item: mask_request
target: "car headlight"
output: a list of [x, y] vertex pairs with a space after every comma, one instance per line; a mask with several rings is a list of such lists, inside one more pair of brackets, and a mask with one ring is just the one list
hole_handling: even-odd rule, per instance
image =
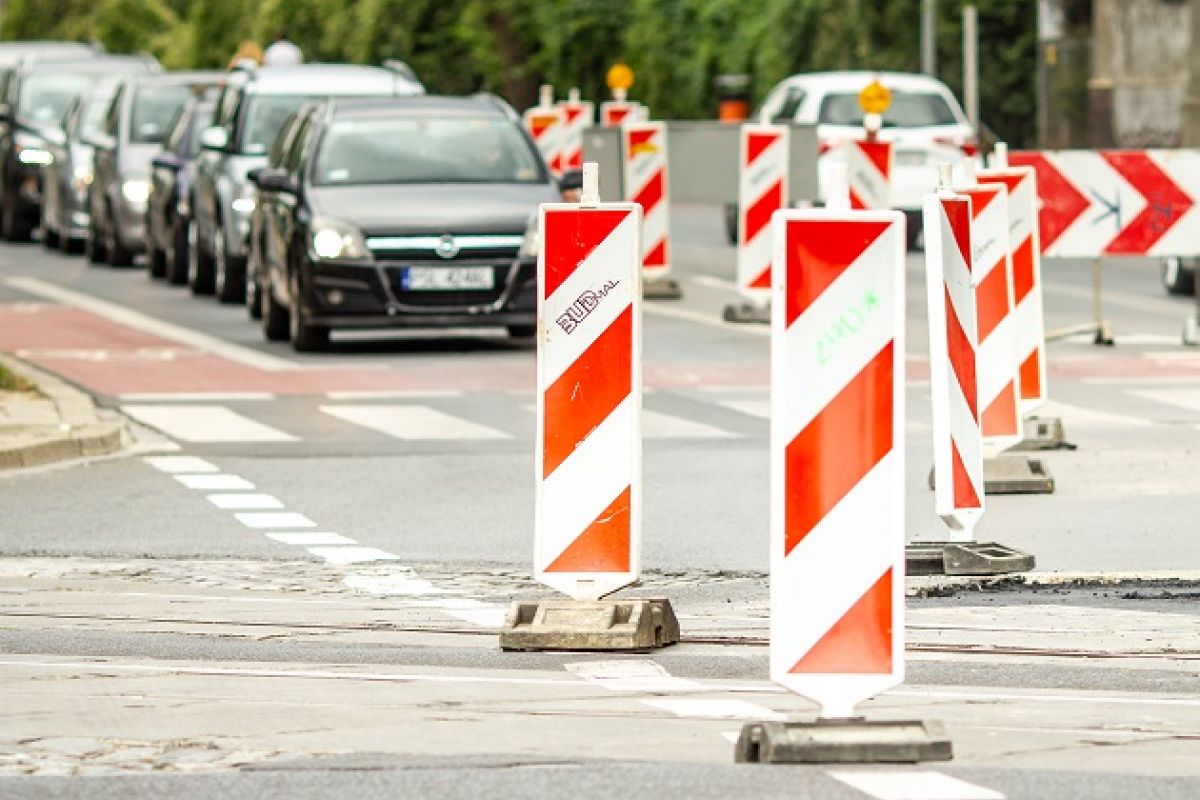
[[150, 186], [148, 181], [144, 179], [128, 179], [122, 185], [122, 194], [129, 203], [136, 205], [144, 204], [148, 200], [150, 192]]
[[527, 224], [519, 250], [519, 256], [533, 258], [537, 257], [540, 244], [540, 229], [538, 224], [539, 214], [536, 212], [531, 215]]
[[43, 139], [24, 133], [18, 133], [14, 138], [14, 144], [18, 160], [23, 164], [32, 165], [47, 165], [53, 162], [53, 156], [46, 147]]
[[78, 164], [74, 166], [72, 173], [72, 185], [75, 190], [81, 192], [85, 191], [92, 184], [94, 176], [91, 165], [85, 164]]
[[372, 258], [361, 233], [353, 226], [341, 221], [325, 218], [317, 218], [312, 225], [312, 248], [315, 255], [324, 260]]
[[255, 209], [257, 192], [256, 188], [250, 184], [246, 184], [239, 190], [238, 195], [232, 202], [231, 207], [234, 212], [244, 217], [248, 217]]

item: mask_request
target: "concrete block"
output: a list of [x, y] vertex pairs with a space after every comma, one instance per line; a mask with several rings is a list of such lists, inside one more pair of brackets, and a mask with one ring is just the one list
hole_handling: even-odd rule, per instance
[[1032, 416], [1023, 421], [1023, 440], [1008, 450], [1011, 452], [1051, 450], [1075, 450], [1078, 446], [1066, 441], [1064, 425], [1059, 417], [1040, 417]]
[[[986, 494], [1049, 494], [1055, 491], [1055, 481], [1042, 460], [1021, 455], [1001, 455], [996, 457], [984, 459], [984, 488]], [[931, 468], [928, 481], [929, 489], [935, 489], [935, 472]]]
[[734, 323], [759, 324], [769, 324], [771, 320], [771, 310], [769, 305], [761, 306], [748, 303], [726, 305], [723, 314], [724, 321]]
[[906, 575], [990, 576], [1019, 573], [1033, 570], [1036, 563], [1034, 556], [999, 543], [931, 541], [910, 543], [906, 547]]
[[862, 718], [847, 719], [820, 719], [814, 722], [787, 723], [783, 722], [748, 723], [743, 727], [735, 748], [735, 761], [741, 763], [822, 764], [872, 763], [914, 763], [926, 761], [947, 761], [953, 758], [952, 744], [943, 724], [933, 721], [868, 721]]
[[501, 650], [646, 651], [677, 643], [679, 639], [679, 624], [669, 601], [663, 598], [579, 601], [564, 598], [531, 602], [516, 602], [511, 606], [500, 634]]
[[678, 282], [670, 277], [643, 281], [643, 298], [649, 300], [677, 300], [682, 299], [682, 291]]

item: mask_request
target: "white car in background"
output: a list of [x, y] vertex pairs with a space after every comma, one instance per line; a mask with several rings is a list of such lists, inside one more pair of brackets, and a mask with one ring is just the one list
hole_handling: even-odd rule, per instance
[[944, 83], [926, 75], [883, 72], [849, 71], [799, 74], [781, 81], [769, 94], [757, 113], [760, 120], [779, 123], [790, 122], [816, 125], [819, 144], [818, 176], [822, 202], [830, 165], [845, 159], [838, 146], [845, 141], [864, 138], [863, 112], [858, 102], [859, 91], [877, 79], [891, 92], [891, 105], [883, 116], [883, 126], [878, 138], [895, 142], [892, 182], [892, 206], [907, 213], [910, 245], [915, 244], [920, 227], [922, 196], [935, 190], [938, 163], [958, 164], [965, 158], [978, 155], [978, 137], [954, 95]]

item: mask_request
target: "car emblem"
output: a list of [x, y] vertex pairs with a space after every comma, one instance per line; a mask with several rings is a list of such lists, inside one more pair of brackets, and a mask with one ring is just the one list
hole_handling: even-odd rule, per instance
[[453, 236], [448, 234], [441, 236], [435, 249], [437, 254], [444, 259], [451, 259], [457, 256], [460, 250], [460, 246]]

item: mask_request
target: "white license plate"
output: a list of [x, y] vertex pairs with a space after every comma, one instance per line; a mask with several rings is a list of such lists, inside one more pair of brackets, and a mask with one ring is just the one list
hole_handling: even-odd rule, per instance
[[924, 166], [926, 162], [926, 153], [922, 151], [916, 151], [898, 150], [895, 155], [895, 162], [897, 166], [909, 167], [920, 166]]
[[401, 287], [407, 291], [485, 290], [494, 289], [494, 270], [490, 267], [404, 267], [401, 274]]

